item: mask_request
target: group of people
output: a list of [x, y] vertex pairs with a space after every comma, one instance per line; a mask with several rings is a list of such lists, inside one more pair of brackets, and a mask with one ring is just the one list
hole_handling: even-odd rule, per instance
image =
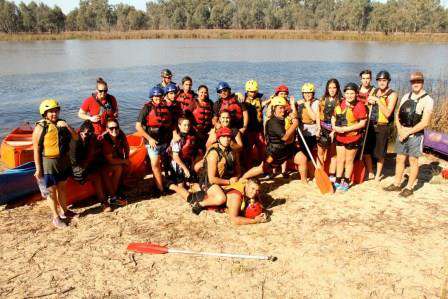
[[[286, 85], [279, 85], [271, 96], [265, 97], [259, 91], [258, 81], [252, 80], [246, 81], [244, 94], [234, 93], [227, 82], [219, 82], [216, 88], [218, 98], [214, 103], [210, 100], [208, 87], [202, 84], [194, 92], [192, 78], [186, 75], [179, 86], [172, 81], [172, 72], [165, 68], [161, 73], [162, 82], [150, 89], [147, 103], [141, 109], [134, 128], [144, 138], [155, 183], [155, 193], [161, 195], [173, 190], [187, 201], [196, 215], [209, 208], [226, 207], [233, 224], [247, 224], [265, 222], [267, 218], [258, 202], [259, 184], [257, 177], [272, 177], [275, 173], [288, 177], [291, 171], [297, 170], [301, 181], [307, 185], [309, 178], [308, 162], [315, 152], [317, 166], [326, 169], [336, 191], [345, 192], [351, 187], [354, 161], [360, 155], [365, 161], [368, 179], [380, 181], [389, 139], [394, 123], [396, 128], [396, 173], [394, 183], [384, 189], [388, 191], [399, 191], [403, 198], [412, 195], [419, 168], [417, 159], [422, 153], [423, 129], [429, 124], [434, 101], [424, 90], [424, 78], [422, 72], [415, 72], [410, 75], [411, 91], [398, 100], [398, 93], [390, 88], [391, 77], [388, 71], [380, 71], [376, 76], [376, 88], [372, 83], [372, 72], [366, 69], [360, 73], [360, 86], [352, 82], [345, 85], [342, 90], [339, 81], [333, 78], [326, 83], [324, 96], [317, 98], [314, 83], [304, 83], [297, 101]], [[64, 228], [63, 218], [76, 214], [67, 208], [65, 202], [65, 181], [70, 174], [81, 183], [91, 180], [106, 211], [117, 205], [125, 204], [125, 199], [119, 189], [129, 163], [129, 146], [118, 122], [118, 105], [116, 99], [108, 93], [107, 83], [99, 77], [94, 93], [82, 103], [78, 115], [84, 122], [78, 130], [74, 130], [59, 118], [60, 106], [54, 99], [44, 100], [39, 108], [43, 119], [37, 123], [33, 136], [36, 166], [36, 177], [44, 182], [53, 213], [53, 225]], [[400, 188], [407, 156], [412, 167], [406, 188]]]

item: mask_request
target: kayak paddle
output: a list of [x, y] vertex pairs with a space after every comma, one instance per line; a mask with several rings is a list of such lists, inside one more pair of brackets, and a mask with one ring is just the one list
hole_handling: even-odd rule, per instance
[[373, 109], [370, 109], [367, 122], [366, 129], [364, 135], [361, 152], [360, 153], [359, 159], [354, 161], [354, 164], [352, 173], [351, 180], [353, 184], [359, 184], [365, 181], [366, 169], [365, 164], [363, 160], [363, 156], [367, 137], [370, 122], [371, 114]]
[[187, 254], [204, 256], [225, 257], [232, 258], [249, 259], [266, 260], [275, 261], [277, 258], [273, 256], [248, 255], [242, 254], [219, 253], [203, 252], [199, 252], [188, 250], [170, 248], [156, 244], [147, 242], [148, 243], [130, 243], [126, 249], [140, 253], [159, 254], [173, 253], [182, 254]]
[[310, 150], [300, 129], [301, 128], [298, 128], [298, 132], [309, 155], [315, 168], [314, 176], [315, 178], [316, 184], [322, 194], [333, 193], [334, 193], [333, 185], [332, 184], [326, 172], [319, 165], [319, 168]]

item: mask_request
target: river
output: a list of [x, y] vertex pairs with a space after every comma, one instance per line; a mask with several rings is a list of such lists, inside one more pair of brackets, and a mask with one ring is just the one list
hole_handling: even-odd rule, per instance
[[4, 137], [10, 130], [25, 121], [34, 122], [39, 119], [38, 106], [42, 99], [50, 97], [58, 99], [62, 107], [61, 116], [74, 126], [81, 124], [76, 114], [82, 102], [95, 89], [95, 79], [100, 76], [108, 82], [110, 91], [119, 101], [120, 121], [126, 132], [132, 132], [139, 111], [146, 100], [149, 88], [159, 82], [161, 68], [169, 68], [174, 72], [174, 82], [180, 82], [183, 75], [190, 75], [194, 80], [194, 87], [203, 84], [209, 85], [212, 100], [216, 99], [215, 87], [218, 81], [224, 80], [230, 83], [234, 91], [243, 91], [245, 80], [258, 79], [262, 93], [270, 96], [274, 87], [281, 83], [287, 84], [294, 95], [298, 96], [299, 86], [308, 81], [315, 83], [320, 96], [328, 79], [335, 76], [343, 84], [350, 81], [358, 81], [359, 70], [370, 68], [375, 73], [382, 69], [388, 70], [392, 75], [392, 87], [399, 88], [405, 87], [410, 72], [418, 69], [424, 71], [429, 83], [441, 80], [446, 82], [448, 65], [448, 44], [332, 41], [258, 40], [133, 40], [87, 41], [71, 40], [66, 41], [14, 42], [0, 42], [0, 137]]

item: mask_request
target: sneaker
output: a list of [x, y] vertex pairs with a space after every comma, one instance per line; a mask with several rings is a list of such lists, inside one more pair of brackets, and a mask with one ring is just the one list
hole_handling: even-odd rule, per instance
[[72, 211], [72, 210], [67, 209], [64, 214], [59, 217], [62, 219], [73, 218], [79, 215], [77, 213]]
[[330, 182], [335, 183], [336, 181], [336, 177], [333, 175], [331, 175], [329, 176]]
[[205, 208], [200, 205], [199, 202], [197, 202], [192, 205], [192, 211], [195, 215], [199, 215]]
[[55, 217], [57, 218], [53, 218], [52, 222], [53, 226], [57, 227], [55, 228], [60, 228], [60, 229], [68, 227], [66, 223], [62, 221], [60, 217]]
[[405, 198], [410, 196], [413, 195], [413, 190], [406, 188], [404, 188], [399, 194], [399, 196], [404, 197], [405, 197]]
[[382, 189], [385, 191], [391, 192], [394, 191], [401, 191], [401, 187], [397, 186], [393, 184], [390, 185]]
[[127, 200], [123, 198], [119, 198], [119, 197], [114, 196], [109, 198], [109, 204], [112, 206], [116, 206], [120, 207], [128, 205], [127, 204]]
[[339, 185], [339, 187], [337, 187], [337, 190], [339, 190], [343, 192], [346, 192], [349, 188], [349, 184], [346, 182], [341, 182]]
[[103, 212], [112, 212], [113, 210], [111, 206], [110, 207], [109, 203], [105, 202], [103, 203], [102, 204]]

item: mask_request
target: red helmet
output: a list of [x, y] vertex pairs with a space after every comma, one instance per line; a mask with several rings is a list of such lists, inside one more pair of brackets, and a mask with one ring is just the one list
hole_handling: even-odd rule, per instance
[[227, 127], [221, 127], [221, 128], [217, 130], [216, 134], [216, 138], [219, 139], [221, 137], [225, 136], [232, 137], [233, 134], [231, 129]]
[[263, 212], [263, 208], [261, 204], [258, 202], [253, 202], [255, 203], [250, 203], [245, 210], [245, 217], [248, 218], [254, 219], [255, 217], [259, 215]]
[[283, 84], [281, 85], [280, 85], [275, 89], [275, 93], [276, 95], [280, 92], [285, 92], [289, 94], [289, 90], [287, 86]]
[[444, 179], [448, 179], [448, 168], [444, 169], [442, 171], [442, 176]]

